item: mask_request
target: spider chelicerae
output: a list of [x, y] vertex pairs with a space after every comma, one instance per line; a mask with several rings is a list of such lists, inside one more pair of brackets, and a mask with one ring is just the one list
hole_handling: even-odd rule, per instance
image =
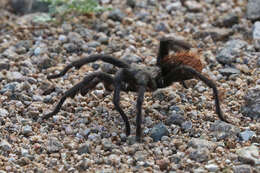
[[[120, 69], [113, 75], [100, 71], [91, 73], [85, 76], [83, 80], [65, 92], [53, 111], [43, 116], [42, 119], [48, 119], [59, 112], [63, 104], [68, 97], [74, 98], [75, 95], [79, 93], [83, 96], [87, 94], [91, 90], [99, 83], [102, 82], [107, 90], [111, 90], [112, 86], [114, 89], [113, 101], [115, 108], [121, 116], [125, 124], [125, 132], [127, 136], [130, 135], [130, 125], [126, 115], [120, 106], [120, 92], [122, 91], [129, 92], [127, 91], [137, 92], [137, 99], [136, 108], [137, 112], [136, 123], [136, 140], [141, 142], [142, 131], [141, 127], [142, 121], [142, 105], [144, 98], [144, 93], [147, 91], [152, 92], [158, 89], [167, 87], [171, 85], [175, 82], [181, 82], [186, 89], [185, 81], [194, 78], [201, 80], [209, 87], [213, 89], [214, 98], [215, 100], [216, 112], [219, 118], [223, 121], [228, 122], [224, 117], [221, 110], [217, 89], [215, 83], [200, 73], [202, 72], [203, 66], [198, 54], [192, 52], [190, 44], [182, 40], [176, 39], [172, 37], [162, 37], [160, 41], [159, 49], [157, 57], [157, 62], [155, 66], [149, 66], [134, 64], [135, 63], [129, 64], [124, 61], [109, 55], [99, 54], [91, 55], [73, 62], [68, 65], [58, 74], [50, 75], [46, 77], [49, 79], [54, 79], [63, 76], [70, 69], [74, 67], [78, 69], [85, 64], [99, 60], [112, 64]], [[175, 53], [169, 53], [172, 49]]]

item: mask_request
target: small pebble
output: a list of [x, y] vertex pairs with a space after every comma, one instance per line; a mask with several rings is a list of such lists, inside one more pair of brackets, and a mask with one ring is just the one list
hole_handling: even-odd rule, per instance
[[31, 134], [32, 134], [33, 130], [32, 132], [32, 127], [28, 125], [24, 126], [22, 129], [22, 134], [26, 136], [27, 136]]
[[253, 136], [256, 136], [255, 132], [248, 130], [242, 132], [240, 132], [239, 135], [242, 141], [246, 141], [250, 140]]
[[160, 139], [164, 136], [167, 136], [169, 133], [167, 127], [162, 123], [158, 123], [160, 124], [155, 125], [152, 129], [150, 133], [150, 137], [153, 138], [154, 142], [156, 142], [160, 140], [162, 140]]

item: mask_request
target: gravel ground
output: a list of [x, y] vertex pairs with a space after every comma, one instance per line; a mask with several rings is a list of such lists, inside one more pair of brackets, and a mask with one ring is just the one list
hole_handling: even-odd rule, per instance
[[[102, 0], [103, 5], [113, 9], [96, 15], [72, 16], [63, 22], [57, 23], [47, 22], [39, 23], [39, 13], [33, 13], [17, 16], [1, 8], [0, 12], [0, 146], [0, 172], [161, 172], [216, 172], [255, 173], [260, 171], [260, 157], [259, 153], [260, 133], [260, 24], [260, 1], [226, 0], [187, 1], [183, 4], [177, 0], [166, 1], [152, 0], [129, 0], [122, 2], [118, 0]], [[107, 53], [126, 61], [151, 65], [155, 65], [160, 36], [174, 36], [188, 41], [201, 52], [204, 65], [203, 73], [215, 81], [221, 94], [221, 106], [225, 117], [233, 123], [229, 124], [219, 121], [216, 113], [211, 89], [202, 82], [195, 80], [188, 81], [188, 90], [177, 83], [153, 93], [146, 93], [143, 108], [143, 143], [135, 143], [135, 93], [121, 93], [121, 105], [130, 119], [132, 134], [127, 138], [124, 133], [124, 123], [112, 104], [112, 94], [104, 90], [103, 84], [99, 85], [85, 96], [78, 95], [73, 99], [68, 99], [57, 115], [42, 123], [36, 122], [40, 116], [51, 111], [64, 92], [82, 79], [87, 74], [100, 69], [111, 73], [116, 70], [113, 66], [99, 62], [87, 65], [78, 70], [72, 70], [65, 76], [51, 81], [46, 79], [47, 75], [61, 70], [64, 66], [72, 61], [94, 53]]]

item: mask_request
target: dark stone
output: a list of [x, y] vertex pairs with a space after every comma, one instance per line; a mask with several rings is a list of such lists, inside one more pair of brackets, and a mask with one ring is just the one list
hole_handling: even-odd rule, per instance
[[260, 19], [260, 1], [258, 0], [249, 0], [247, 6], [247, 18], [253, 21]]
[[215, 23], [216, 26], [221, 27], [231, 27], [235, 24], [238, 24], [239, 20], [239, 19], [238, 15], [237, 15], [233, 13], [229, 14], [219, 17], [221, 18]]
[[83, 45], [85, 43], [84, 40], [83, 40], [81, 35], [75, 32], [69, 32], [67, 36], [68, 39], [70, 43], [75, 43], [77, 45]]
[[121, 133], [120, 136], [120, 138], [122, 142], [126, 142], [127, 138], [126, 134], [125, 133]]
[[48, 52], [48, 48], [46, 44], [39, 44], [38, 46], [37, 44], [37, 48], [36, 46], [33, 52], [35, 56], [47, 54]]
[[32, 41], [30, 40], [23, 40], [19, 41], [19, 42], [15, 44], [16, 52], [16, 53], [21, 54], [23, 54], [30, 50], [30, 49], [32, 46]]
[[156, 24], [155, 29], [157, 32], [161, 32], [159, 31], [165, 32], [169, 32], [169, 29], [168, 28], [170, 27], [166, 26], [168, 25], [162, 22], [158, 22], [160, 23]]
[[210, 150], [214, 150], [216, 148], [217, 144], [211, 141], [206, 140], [206, 139], [197, 138], [193, 138], [188, 142], [188, 146], [194, 148], [194, 149], [203, 148], [208, 148]]
[[136, 15], [137, 20], [146, 21], [148, 21], [150, 16], [149, 17], [149, 13], [142, 11], [140, 13], [139, 11]]
[[158, 0], [147, 0], [147, 5], [155, 6], [158, 2], [156, 1]]
[[95, 48], [101, 45], [100, 42], [96, 41], [90, 41], [92, 42], [88, 42], [87, 45], [88, 47], [92, 47]]
[[181, 129], [186, 132], [191, 130], [192, 128], [192, 122], [190, 121], [186, 121], [181, 124]]
[[126, 4], [132, 8], [135, 8], [136, 4], [136, 0], [127, 0], [126, 3]]
[[222, 49], [217, 53], [216, 58], [219, 63], [226, 64], [232, 64], [230, 63], [235, 62], [236, 57], [239, 57], [239, 55], [243, 49], [243, 48], [247, 47], [248, 43], [242, 40], [234, 39], [235, 40], [231, 40], [227, 42], [226, 42]]
[[90, 153], [90, 148], [88, 144], [82, 144], [78, 149], [77, 153], [80, 155], [82, 154], [89, 153]]
[[169, 3], [166, 7], [166, 9], [168, 13], [175, 12], [177, 10], [181, 9], [182, 8], [182, 4], [181, 3], [177, 1], [178, 2]]
[[119, 9], [115, 9], [113, 10], [112, 10], [108, 16], [108, 18], [113, 20], [116, 21], [120, 21], [121, 22], [125, 16], [125, 14]]
[[244, 98], [245, 100], [245, 104], [242, 108], [242, 112], [244, 116], [247, 116], [255, 119], [260, 118], [260, 89], [252, 89], [248, 91]]
[[17, 87], [17, 85], [20, 83], [16, 82], [10, 82], [12, 83], [8, 83], [5, 85], [4, 86], [0, 91], [0, 94], [2, 94], [6, 92], [7, 91], [11, 91], [12, 93], [16, 91]]
[[39, 58], [39, 61], [37, 63], [37, 67], [42, 70], [42, 69], [46, 69], [52, 66], [53, 64], [52, 63], [52, 59], [50, 58], [46, 55], [42, 56], [44, 57]]
[[234, 173], [252, 173], [252, 170], [250, 165], [236, 165], [238, 166], [234, 166], [233, 169]]
[[2, 154], [6, 156], [7, 154], [8, 156], [8, 153], [12, 151], [12, 147], [11, 144], [7, 143], [9, 142], [7, 141], [3, 139], [2, 138], [0, 145], [0, 154]]
[[99, 37], [97, 41], [102, 44], [106, 44], [107, 45], [109, 41], [109, 38], [105, 35], [103, 35]]
[[181, 108], [178, 106], [172, 106], [168, 109], [171, 111], [181, 112]]
[[71, 43], [67, 43], [63, 45], [64, 49], [69, 53], [76, 53], [80, 50], [79, 46], [75, 45], [77, 44]]
[[100, 32], [107, 33], [105, 34], [109, 33], [109, 27], [107, 23], [103, 23], [99, 21], [93, 21], [93, 22], [92, 26], [91, 26], [93, 30]]
[[[89, 29], [82, 26], [79, 26], [75, 28], [74, 32], [78, 33], [80, 36], [81, 34], [81, 38], [79, 39], [88, 40], [92, 40], [93, 39], [93, 35], [94, 35], [92, 30]], [[101, 30], [100, 32], [102, 32]]]
[[222, 75], [226, 76], [229, 76], [234, 74], [238, 74], [241, 72], [237, 69], [228, 67], [226, 68], [220, 69], [219, 71]]
[[229, 29], [223, 28], [212, 28], [208, 29], [196, 32], [193, 37], [195, 38], [193, 39], [203, 39], [207, 37], [207, 36], [211, 36], [211, 38], [215, 41], [223, 41], [228, 39], [233, 33], [233, 31]]
[[104, 151], [111, 151], [113, 148], [113, 144], [111, 140], [103, 140], [102, 144], [103, 146]]
[[10, 65], [7, 61], [6, 63], [4, 62], [0, 62], [0, 71], [3, 70], [9, 70], [10, 66]]
[[241, 147], [243, 148], [238, 148], [236, 149], [236, 153], [238, 156], [238, 160], [245, 164], [255, 165], [259, 165], [260, 161], [259, 148], [259, 146], [252, 144], [251, 146]]
[[165, 93], [164, 94], [164, 90], [159, 90], [161, 89], [154, 91], [152, 94], [153, 99], [155, 99], [161, 101], [165, 100], [167, 97]]
[[122, 58], [122, 60], [123, 60], [129, 63], [137, 63], [142, 62], [142, 58], [134, 54], [126, 54], [128, 55], [124, 55]]
[[168, 136], [169, 133], [167, 128], [166, 127], [163, 123], [160, 123], [156, 125], [151, 129], [150, 137], [153, 138], [153, 141], [156, 142], [160, 140], [162, 140], [160, 139], [164, 136]]
[[22, 133], [24, 136], [28, 136], [32, 134], [33, 130], [32, 132], [32, 127], [28, 125], [24, 126], [22, 129]]
[[195, 150], [192, 150], [189, 155], [189, 158], [198, 162], [202, 162], [200, 163], [208, 161], [209, 157], [209, 153], [210, 154], [208, 149], [206, 148], [199, 148]]
[[49, 153], [53, 153], [58, 152], [63, 148], [63, 144], [55, 137], [50, 137], [47, 143], [47, 147], [46, 148], [48, 152]]
[[218, 139], [218, 140], [230, 138], [237, 138], [238, 134], [239, 134], [240, 130], [239, 128], [231, 124], [229, 124], [225, 122], [217, 120], [217, 121], [213, 123], [210, 127], [210, 131], [212, 131], [212, 135]]
[[89, 168], [89, 164], [87, 160], [85, 159], [81, 161], [80, 162], [78, 168], [79, 170], [84, 172], [85, 171]]
[[253, 136], [256, 136], [255, 132], [248, 130], [246, 130], [244, 131], [240, 133], [239, 132], [239, 136], [242, 141], [246, 141], [250, 140]]
[[127, 139], [127, 143], [128, 145], [132, 145], [136, 143], [136, 137], [134, 136], [128, 136]]
[[87, 136], [91, 133], [91, 129], [88, 128], [84, 130], [82, 134], [84, 137], [89, 137]]
[[23, 54], [25, 54], [27, 52], [25, 48], [23, 47], [17, 47], [15, 50], [16, 53], [20, 55]]
[[170, 157], [170, 161], [176, 164], [178, 164], [181, 160], [180, 156], [179, 156], [175, 154], [174, 155]]
[[166, 125], [176, 124], [177, 125], [182, 126], [182, 125], [185, 121], [185, 119], [181, 115], [174, 112], [175, 113], [172, 113], [170, 117], [166, 120]]

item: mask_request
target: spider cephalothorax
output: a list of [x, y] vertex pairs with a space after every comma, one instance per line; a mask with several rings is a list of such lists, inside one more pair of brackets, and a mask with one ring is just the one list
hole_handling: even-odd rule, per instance
[[[43, 116], [42, 119], [46, 119], [58, 113], [67, 97], [73, 98], [77, 93], [79, 93], [84, 96], [87, 92], [95, 87], [98, 83], [103, 82], [106, 89], [111, 89], [111, 85], [114, 89], [114, 93], [113, 102], [116, 109], [124, 120], [126, 127], [126, 135], [130, 135], [130, 125], [127, 117], [121, 108], [119, 103], [120, 101], [120, 91], [132, 91], [138, 94], [136, 107], [137, 111], [136, 126], [136, 138], [139, 142], [141, 140], [142, 106], [145, 91], [154, 91], [159, 88], [164, 88], [169, 86], [176, 82], [181, 82], [186, 87], [184, 81], [190, 79], [195, 78], [200, 80], [213, 89], [214, 98], [215, 98], [216, 111], [220, 119], [227, 122], [224, 118], [221, 110], [218, 95], [218, 91], [215, 84], [201, 73], [203, 67], [198, 54], [191, 52], [191, 45], [183, 41], [169, 37], [161, 39], [158, 53], [156, 66], [149, 66], [133, 64], [129, 64], [121, 60], [108, 55], [98, 54], [89, 56], [73, 62], [65, 67], [63, 71], [58, 74], [51, 75], [46, 78], [51, 79], [63, 76], [67, 71], [73, 67], [80, 68], [82, 65], [99, 60], [112, 64], [120, 68], [115, 75], [108, 74], [103, 72], [94, 72], [88, 75], [80, 82], [64, 93], [64, 94], [55, 108], [52, 112]], [[170, 50], [176, 51], [172, 54], [170, 52]]]

